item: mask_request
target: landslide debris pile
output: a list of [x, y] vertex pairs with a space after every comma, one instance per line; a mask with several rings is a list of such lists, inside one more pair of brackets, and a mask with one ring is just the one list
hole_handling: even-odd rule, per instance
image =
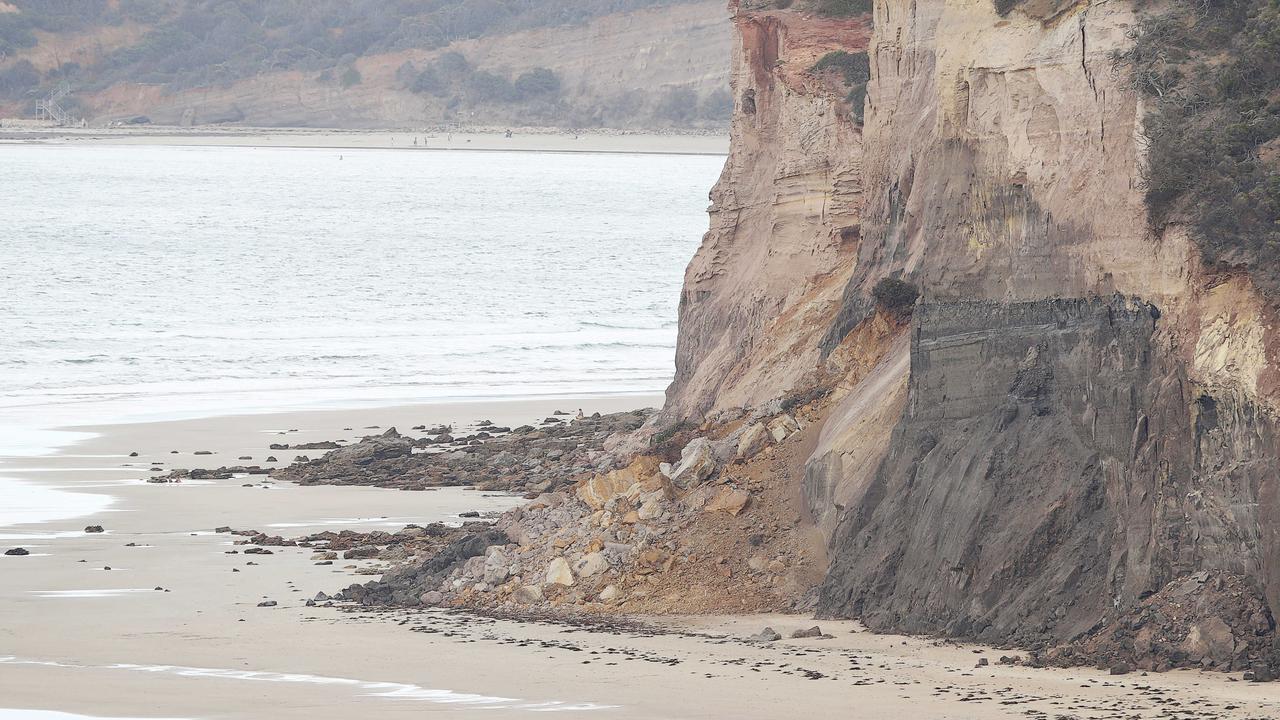
[[786, 471], [797, 466], [795, 453], [818, 415], [807, 409], [719, 427], [714, 435], [688, 438], [670, 464], [658, 455], [639, 455], [627, 466], [590, 474], [500, 516], [493, 528], [462, 537], [430, 558], [417, 557], [390, 570], [381, 581], [348, 587], [339, 598], [371, 605], [440, 605], [509, 610], [547, 610], [661, 613], [719, 611], [749, 612], [793, 609], [812, 599], [811, 587], [821, 578], [821, 569], [810, 554], [794, 499], [801, 476]]

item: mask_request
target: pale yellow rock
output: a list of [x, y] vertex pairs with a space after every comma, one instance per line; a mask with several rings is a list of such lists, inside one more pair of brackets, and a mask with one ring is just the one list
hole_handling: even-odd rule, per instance
[[683, 488], [688, 488], [696, 485], [704, 480], [714, 472], [716, 466], [714, 453], [710, 441], [705, 438], [696, 438], [688, 443], [681, 453], [681, 461], [669, 477], [673, 483]]
[[798, 423], [791, 415], [784, 414], [777, 417], [770, 421], [767, 427], [770, 434], [775, 442], [781, 442], [801, 429]]
[[593, 552], [586, 555], [573, 566], [577, 576], [583, 578], [592, 577], [603, 572], [608, 569], [609, 565], [603, 554], [599, 552]]
[[614, 497], [624, 494], [630, 487], [653, 477], [657, 472], [657, 462], [655, 458], [643, 457], [636, 460], [628, 467], [593, 476], [579, 483], [575, 491], [578, 497], [594, 510], [600, 510]]
[[527, 604], [539, 602], [543, 600], [544, 596], [540, 587], [535, 585], [525, 585], [518, 588], [514, 594], [514, 599], [519, 602]]
[[767, 446], [771, 440], [771, 435], [763, 423], [757, 422], [747, 428], [743, 432], [739, 439], [737, 454], [739, 458], [749, 459], [757, 454]]
[[706, 512], [724, 512], [732, 516], [738, 516], [750, 501], [751, 497], [749, 493], [739, 489], [727, 487], [722, 487], [717, 494], [704, 508]]
[[636, 513], [637, 519], [642, 520], [650, 520], [661, 516], [663, 511], [661, 497], [651, 496], [642, 502], [640, 507]]
[[1235, 641], [1231, 628], [1221, 618], [1213, 617], [1193, 626], [1183, 642], [1183, 649], [1193, 661], [1203, 658], [1208, 658], [1216, 663], [1228, 662], [1232, 659], [1235, 648]]
[[545, 580], [544, 584], [551, 585], [572, 586], [575, 581], [573, 573], [568, 562], [562, 557], [557, 557], [550, 562], [545, 573]]
[[756, 407], [791, 391], [823, 360], [822, 340], [839, 310], [861, 243], [860, 212], [871, 201], [861, 193], [864, 181], [862, 135], [841, 94], [816, 92], [809, 69], [828, 51], [856, 52], [866, 47], [866, 27], [852, 22], [841, 28], [827, 18], [804, 12], [753, 11], [764, 3], [736, 3], [741, 43], [732, 68], [738, 111], [733, 114], [730, 155], [711, 195], [710, 229], [686, 272], [680, 311], [680, 347], [676, 376], [664, 411], [674, 419], [713, 416], [719, 410]]
[[611, 602], [620, 597], [621, 592], [617, 586], [612, 584], [605, 587], [599, 594], [599, 600], [603, 602]]

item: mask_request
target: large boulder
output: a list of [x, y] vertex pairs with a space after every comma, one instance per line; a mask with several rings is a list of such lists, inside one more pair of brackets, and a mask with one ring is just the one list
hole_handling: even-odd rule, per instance
[[706, 438], [697, 438], [688, 443], [682, 451], [680, 462], [672, 472], [670, 478], [676, 485], [682, 488], [687, 488], [695, 486], [709, 477], [716, 469], [715, 455], [711, 442]]
[[708, 503], [705, 507], [706, 512], [724, 512], [732, 516], [736, 516], [740, 514], [749, 502], [751, 497], [747, 492], [736, 488], [722, 487], [719, 491]]
[[542, 601], [544, 597], [541, 587], [536, 585], [523, 585], [516, 590], [514, 594], [514, 599], [518, 602], [526, 604], [538, 603]]
[[609, 564], [604, 555], [600, 552], [594, 552], [586, 555], [573, 566], [577, 576], [585, 578], [594, 576], [603, 572], [608, 569]]
[[575, 491], [577, 496], [594, 510], [601, 510], [613, 498], [625, 492], [635, 484], [651, 479], [657, 474], [657, 460], [650, 457], [643, 457], [637, 459], [628, 467], [593, 476], [579, 483]]
[[770, 434], [775, 442], [781, 442], [801, 429], [797, 421], [791, 415], [783, 414], [775, 418], [769, 422], [767, 427]]
[[770, 432], [763, 423], [757, 422], [745, 429], [739, 438], [737, 449], [737, 456], [744, 460], [750, 459], [768, 446], [772, 439]]
[[546, 570], [544, 585], [553, 585], [570, 586], [574, 584], [575, 580], [574, 575], [567, 561], [562, 557], [557, 557], [550, 562]]
[[508, 579], [512, 562], [509, 556], [498, 546], [491, 546], [487, 551], [487, 555], [484, 561], [483, 570], [483, 582], [491, 586], [498, 586]]

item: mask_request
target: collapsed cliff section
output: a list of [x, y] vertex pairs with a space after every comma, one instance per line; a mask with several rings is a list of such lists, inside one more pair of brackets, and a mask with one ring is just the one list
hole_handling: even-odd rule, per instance
[[877, 346], [906, 331], [902, 308], [876, 313], [827, 361], [819, 344], [829, 318], [838, 309], [860, 239], [861, 165], [858, 153], [861, 98], [868, 72], [865, 50], [871, 30], [866, 17], [825, 18], [804, 7], [780, 9], [769, 2], [765, 8], [732, 6], [737, 37], [733, 69], [735, 101], [732, 153], [712, 195], [711, 228], [689, 269], [682, 303], [677, 375], [661, 418], [605, 447], [616, 455], [617, 465], [550, 485], [531, 503], [498, 519], [495, 535], [477, 533], [441, 558], [417, 558], [390, 572], [381, 582], [349, 588], [342, 597], [368, 604], [435, 605], [573, 612], [760, 612], [811, 608], [826, 567], [826, 538], [817, 531], [804, 491], [805, 467], [846, 371], [871, 369], [880, 361]]
[[[1148, 666], [1190, 664], [1238, 670], [1255, 661], [1274, 664], [1274, 619], [1277, 607], [1274, 400], [1269, 381], [1272, 317], [1249, 272], [1209, 267], [1185, 222], [1152, 223], [1146, 184], [1143, 99], [1116, 68], [1141, 20], [1133, 5], [1105, 3], [909, 3], [890, 0], [876, 5], [861, 153], [864, 165], [862, 238], [840, 306], [821, 345], [830, 355], [868, 343], [861, 335], [878, 312], [875, 289], [887, 274], [899, 276], [920, 290], [909, 337], [879, 347], [881, 362], [838, 398], [807, 467], [805, 489], [811, 512], [830, 540], [831, 567], [819, 607], [826, 615], [859, 616], [876, 629], [947, 634], [1058, 650], [1052, 657], [1064, 662], [1108, 657]], [[1179, 602], [1201, 614], [1158, 611], [1161, 642], [1132, 643], [1154, 598], [1186, 591]], [[1211, 632], [1220, 640], [1212, 653], [1187, 638]], [[1223, 586], [1243, 595], [1235, 602], [1209, 601]], [[1207, 571], [1222, 583], [1185, 583]], [[1138, 299], [1102, 302], [1116, 292]]]
[[1037, 661], [1241, 670], [1263, 680], [1280, 670], [1280, 496], [1273, 308], [1251, 267], [1210, 263], [1185, 215], [1155, 221], [1146, 182], [1145, 100], [1118, 66], [1144, 19], [1130, 3], [879, 1], [873, 18], [823, 16], [806, 2], [787, 8], [735, 5], [734, 119], [731, 156], [712, 195], [712, 227], [689, 268], [681, 304], [677, 371], [664, 411], [641, 433], [605, 446], [620, 462], [501, 519], [499, 529], [444, 566], [410, 565], [348, 596], [366, 602], [520, 605], [645, 612], [805, 608], [814, 582], [822, 615], [861, 617], [872, 629], [942, 634], [1033, 647]]
[[[1176, 357], [1165, 353], [1161, 313], [1148, 303], [1118, 297], [1013, 303], [963, 302], [916, 307], [906, 407], [883, 462], [843, 518], [831, 549], [833, 564], [821, 595], [820, 612], [861, 617], [871, 628], [953, 635], [1044, 649], [1083, 639], [1091, 654], [1057, 653], [1059, 659], [1112, 656], [1146, 666], [1199, 664], [1226, 670], [1274, 661], [1274, 619], [1267, 607], [1277, 601], [1280, 553], [1272, 523], [1280, 514], [1280, 455], [1274, 422], [1256, 403], [1236, 394], [1213, 394], [1190, 379]], [[1208, 604], [1182, 628], [1176, 644], [1125, 653], [1119, 632], [1144, 600], [1189, 577], [1209, 570], [1235, 580], [1240, 602]], [[1210, 626], [1224, 638], [1214, 649], [1181, 642], [1189, 634], [1208, 634]], [[1182, 589], [1182, 600], [1192, 605], [1216, 587], [1202, 582]]]
[[[1206, 253], [1193, 196], [1169, 213], [1156, 213], [1151, 192], [1152, 100], [1136, 89], [1125, 56], [1149, 29], [1148, 11], [1130, 3], [881, 1], [875, 5], [862, 116], [844, 115], [854, 134], [815, 135], [812, 114], [761, 114], [764, 108], [838, 99], [829, 86], [788, 82], [786, 50], [802, 26], [812, 35], [849, 24], [807, 10], [737, 10], [742, 45], [735, 75], [734, 154], [714, 194], [713, 226], [686, 277], [678, 370], [663, 420], [717, 419], [817, 385], [828, 403], [803, 476], [806, 519], [829, 543], [830, 569], [819, 606], [824, 614], [861, 617], [876, 629], [946, 634], [1027, 645], [1056, 662], [1114, 661], [1152, 667], [1196, 665], [1221, 669], [1276, 666], [1275, 619], [1280, 609], [1276, 489], [1274, 321], [1258, 256], [1238, 265]], [[790, 178], [774, 167], [783, 150], [814, 136], [831, 138], [809, 161], [857, 172], [845, 185], [811, 188], [810, 199], [828, 202], [850, 189], [841, 250], [823, 255], [835, 228], [826, 215], [784, 215], [773, 201]], [[768, 252], [796, 232], [820, 267]], [[1266, 112], [1258, 124], [1225, 132], [1265, 141]], [[863, 45], [825, 46], [811, 69], [831, 52], [862, 52]], [[888, 299], [919, 292], [920, 304], [895, 307]], [[1268, 139], [1247, 171], [1267, 167]]]
[[623, 468], [584, 475], [569, 487], [539, 494], [532, 502], [500, 516], [492, 528], [472, 529], [443, 548], [432, 545], [406, 556], [377, 582], [349, 587], [337, 597], [367, 605], [466, 607], [517, 613], [732, 613], [785, 611], [811, 606], [826, 565], [821, 542], [808, 531], [799, 492], [800, 474], [819, 425], [820, 407], [806, 407], [751, 422], [717, 428], [714, 436], [683, 435], [662, 446], [675, 449], [675, 462], [665, 463], [661, 455], [642, 455]]

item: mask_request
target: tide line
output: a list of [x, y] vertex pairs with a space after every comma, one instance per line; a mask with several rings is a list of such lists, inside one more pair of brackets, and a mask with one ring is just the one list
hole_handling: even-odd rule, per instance
[[308, 674], [192, 667], [172, 665], [144, 665], [124, 663], [101, 665], [86, 665], [25, 659], [10, 656], [0, 658], [0, 665], [20, 665], [93, 670], [115, 670], [164, 674], [190, 678], [206, 678], [263, 682], [309, 684], [349, 687], [360, 692], [361, 695], [399, 700], [416, 700], [480, 710], [517, 710], [533, 712], [597, 711], [615, 709], [619, 706], [561, 701], [533, 702], [518, 699], [427, 688], [415, 684], [361, 680]]

